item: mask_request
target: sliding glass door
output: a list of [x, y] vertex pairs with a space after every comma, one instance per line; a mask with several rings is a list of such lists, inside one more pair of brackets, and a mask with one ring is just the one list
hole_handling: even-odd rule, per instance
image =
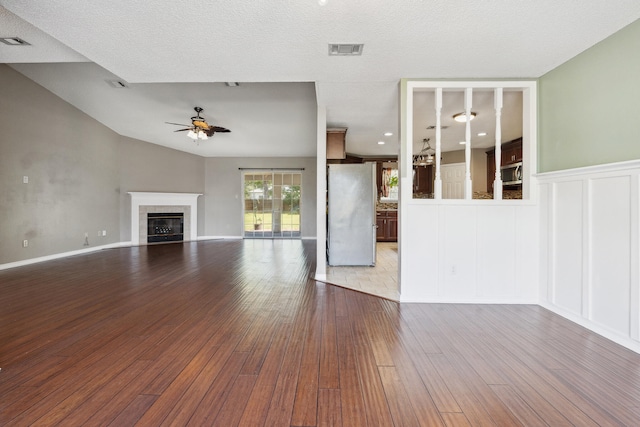
[[252, 171], [243, 173], [244, 205], [243, 215], [244, 233], [244, 238], [299, 238], [301, 227], [300, 204], [302, 187], [301, 183], [302, 173], [297, 171]]

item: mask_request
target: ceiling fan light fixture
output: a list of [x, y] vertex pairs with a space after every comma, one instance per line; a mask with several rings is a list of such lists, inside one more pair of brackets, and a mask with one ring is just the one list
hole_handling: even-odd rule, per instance
[[[467, 119], [467, 116], [465, 112], [464, 112], [453, 115], [453, 119], [457, 122], [464, 123], [466, 123]], [[473, 120], [476, 116], [478, 114], [474, 112], [470, 112], [469, 119], [469, 121]]]
[[180, 126], [185, 128], [176, 130], [176, 132], [188, 131], [187, 136], [195, 141], [202, 140], [206, 140], [213, 136], [216, 133], [230, 133], [230, 130], [220, 126], [209, 125], [204, 118], [199, 115], [203, 110], [202, 108], [196, 106], [194, 109], [196, 116], [191, 117], [191, 125], [185, 124], [169, 122], [164, 122], [168, 124]]

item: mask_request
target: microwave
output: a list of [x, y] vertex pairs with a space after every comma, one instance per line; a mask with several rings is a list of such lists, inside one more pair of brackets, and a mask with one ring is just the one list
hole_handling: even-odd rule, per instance
[[504, 186], [513, 185], [522, 185], [522, 161], [517, 163], [510, 164], [501, 167], [501, 178]]

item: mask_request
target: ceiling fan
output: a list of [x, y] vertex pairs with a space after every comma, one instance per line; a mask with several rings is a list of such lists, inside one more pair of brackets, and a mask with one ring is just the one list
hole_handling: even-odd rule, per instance
[[423, 143], [421, 151], [416, 155], [413, 156], [413, 166], [426, 166], [433, 163], [435, 158], [434, 159], [435, 150], [429, 145], [430, 138], [424, 138], [422, 142]]
[[203, 110], [202, 108], [197, 106], [193, 108], [196, 112], [196, 116], [191, 117], [191, 125], [168, 122], [164, 123], [180, 126], [186, 126], [185, 128], [176, 130], [175, 132], [188, 131], [187, 136], [195, 140], [201, 139], [204, 140], [209, 138], [207, 137], [212, 137], [214, 133], [227, 133], [232, 132], [228, 129], [223, 127], [210, 125], [206, 122], [204, 118], [199, 115]]

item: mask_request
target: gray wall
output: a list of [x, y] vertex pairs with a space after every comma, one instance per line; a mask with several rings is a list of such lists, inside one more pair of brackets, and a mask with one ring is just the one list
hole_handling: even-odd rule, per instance
[[636, 159], [640, 158], [640, 123], [637, 104], [640, 94], [640, 21], [636, 21], [545, 75], [539, 79], [539, 171], [543, 172]]
[[[127, 137], [120, 137], [120, 164], [121, 172], [120, 217], [121, 241], [130, 241], [130, 220], [131, 198], [128, 192], [133, 191], [152, 192], [205, 193], [205, 158]], [[204, 200], [202, 195], [198, 200], [198, 235], [202, 235], [204, 231]]]
[[[97, 246], [120, 241], [119, 218], [120, 175], [118, 154], [119, 136], [115, 133], [35, 83], [5, 65], [0, 65], [0, 215], [0, 264], [85, 248], [85, 233], [88, 233], [88, 246]], [[98, 230], [107, 230], [106, 237], [98, 237]], [[28, 239], [28, 248], [22, 248], [22, 242]], [[23, 176], [28, 176], [29, 184], [23, 184]]]
[[305, 168], [302, 172], [302, 198], [301, 203], [302, 237], [316, 237], [316, 159], [311, 157], [306, 158], [210, 158], [206, 159], [205, 236], [236, 237], [242, 235], [242, 214], [243, 192], [240, 168]]

